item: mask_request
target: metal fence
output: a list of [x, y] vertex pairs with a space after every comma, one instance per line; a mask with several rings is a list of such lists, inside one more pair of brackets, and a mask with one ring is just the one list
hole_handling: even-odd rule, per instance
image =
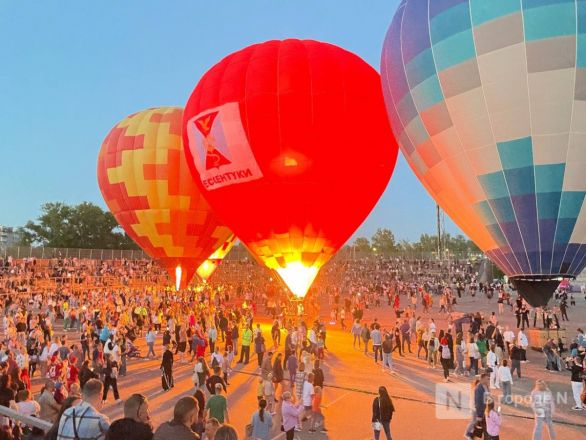
[[5, 258], [9, 256], [17, 259], [28, 258], [48, 259], [57, 258], [73, 258], [84, 259], [107, 260], [117, 260], [121, 259], [134, 260], [149, 259], [150, 257], [141, 250], [124, 250], [102, 249], [84, 249], [62, 248], [30, 247], [17, 246], [15, 247], [4, 247], [0, 248], [0, 258]]
[[[15, 246], [13, 247], [0, 247], [0, 258], [12, 257], [16, 259], [31, 258], [43, 259], [62, 258], [70, 258], [104, 260], [134, 260], [151, 259], [143, 250], [84, 249], [70, 248], [56, 248]], [[363, 250], [353, 246], [344, 246], [337, 253], [334, 258], [339, 261], [349, 260], [351, 261], [358, 260], [383, 258], [438, 261], [437, 252], [411, 251], [400, 251], [387, 253]], [[468, 260], [472, 258], [480, 259], [485, 256], [481, 253], [459, 252], [447, 251], [443, 257], [444, 261]], [[245, 246], [241, 245], [235, 245], [226, 257], [226, 260], [239, 261], [253, 258]]]

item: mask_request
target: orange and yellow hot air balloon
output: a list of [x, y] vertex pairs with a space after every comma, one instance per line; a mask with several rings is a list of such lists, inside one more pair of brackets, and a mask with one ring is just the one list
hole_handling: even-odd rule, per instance
[[164, 266], [178, 289], [186, 287], [198, 267], [219, 249], [223, 247], [233, 233], [218, 221], [193, 180], [186, 162], [182, 142], [182, 109], [175, 107], [158, 107], [138, 112], [124, 119], [113, 128], [104, 140], [98, 159], [97, 171], [99, 186], [106, 203], [118, 222], [132, 239], [148, 254]]
[[201, 264], [198, 268], [196, 272], [199, 277], [205, 282], [207, 282], [222, 261], [229, 252], [233, 246], [236, 240], [236, 236], [232, 234], [221, 247], [220, 247]]

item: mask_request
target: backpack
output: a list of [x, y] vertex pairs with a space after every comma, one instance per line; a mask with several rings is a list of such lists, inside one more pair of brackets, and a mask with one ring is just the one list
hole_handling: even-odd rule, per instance
[[451, 354], [449, 348], [446, 346], [445, 346], [441, 348], [441, 355], [442, 359], [451, 359]]
[[213, 357], [212, 364], [211, 362], [211, 367], [213, 368], [220, 365], [219, 364], [219, 363], [216, 357]]
[[431, 337], [430, 336], [429, 343], [429, 347], [434, 347], [435, 342], [434, 341], [435, 338]]

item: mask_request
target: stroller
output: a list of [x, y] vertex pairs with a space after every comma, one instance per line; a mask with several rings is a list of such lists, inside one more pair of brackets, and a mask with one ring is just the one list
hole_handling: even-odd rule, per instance
[[127, 358], [140, 358], [142, 357], [140, 351], [140, 349], [129, 340], [127, 342], [127, 352], [126, 354]]

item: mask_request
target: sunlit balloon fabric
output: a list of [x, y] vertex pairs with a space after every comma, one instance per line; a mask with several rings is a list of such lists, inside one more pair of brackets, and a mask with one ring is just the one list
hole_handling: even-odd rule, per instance
[[194, 183], [184, 156], [181, 133], [182, 109], [173, 107], [160, 107], [146, 110], [129, 116], [114, 127], [103, 142], [99, 156], [97, 170], [99, 185], [106, 203], [118, 222], [135, 242], [152, 257], [158, 259], [173, 279], [179, 274], [178, 287], [185, 287], [200, 264], [205, 260], [231, 236], [231, 231], [220, 224], [210, 210], [209, 206]]
[[184, 120], [184, 139], [187, 155], [199, 185], [216, 213], [266, 266], [277, 271], [295, 295], [304, 296], [319, 269], [353, 233], [375, 205], [390, 179], [398, 150], [388, 123], [377, 72], [356, 55], [333, 45], [309, 40], [283, 40], [253, 45], [228, 56], [210, 69], [201, 79], [186, 105]]
[[229, 252], [232, 248], [237, 239], [235, 235], [231, 235], [222, 245], [199, 266], [196, 272], [199, 277], [204, 281], [207, 281], [212, 275], [215, 271], [219, 265]]
[[577, 275], [586, 266], [586, 208], [583, 202], [586, 191], [586, 0], [403, 0], [393, 19], [384, 43], [381, 74], [387, 108], [394, 132], [409, 163], [426, 188], [451, 217], [509, 276], [532, 275]]

